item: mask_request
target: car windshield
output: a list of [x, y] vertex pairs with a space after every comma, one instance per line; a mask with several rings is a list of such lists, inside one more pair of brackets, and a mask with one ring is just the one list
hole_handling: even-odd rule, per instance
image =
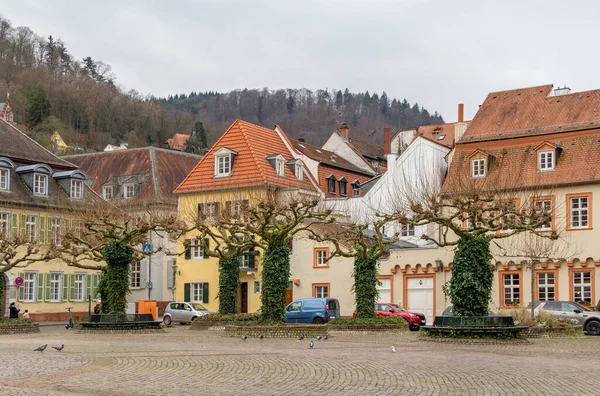
[[390, 304], [394, 309], [395, 311], [400, 312], [405, 312], [406, 310], [402, 307], [397, 304]]
[[199, 304], [189, 304], [195, 309], [193, 310], [200, 311], [207, 311], [207, 310], [203, 305]]

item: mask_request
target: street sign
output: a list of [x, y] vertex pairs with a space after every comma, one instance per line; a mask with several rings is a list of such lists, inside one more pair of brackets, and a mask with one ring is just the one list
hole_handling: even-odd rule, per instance
[[143, 243], [142, 250], [144, 252], [151, 252], [152, 250], [152, 245], [148, 243], [144, 244]]
[[16, 277], [14, 282], [16, 286], [22, 286], [24, 283], [24, 279], [21, 277]]
[[148, 282], [147, 284], [147, 288], [152, 289], [153, 285], [152, 286], [152, 282]]

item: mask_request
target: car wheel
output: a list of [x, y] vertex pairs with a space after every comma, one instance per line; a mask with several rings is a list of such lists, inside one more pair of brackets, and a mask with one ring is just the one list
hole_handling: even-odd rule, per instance
[[591, 320], [586, 324], [585, 328], [586, 332], [590, 335], [600, 335], [600, 321], [595, 320]]
[[199, 316], [194, 316], [191, 320], [192, 322], [196, 320], [198, 317]]
[[170, 316], [165, 316], [163, 319], [163, 323], [168, 326], [170, 326], [172, 321]]
[[324, 324], [324, 320], [322, 318], [318, 317], [316, 317], [315, 319], [314, 317], [313, 324]]
[[420, 330], [420, 326], [412, 324], [410, 325], [409, 326], [409, 330], [412, 331], [418, 331]]

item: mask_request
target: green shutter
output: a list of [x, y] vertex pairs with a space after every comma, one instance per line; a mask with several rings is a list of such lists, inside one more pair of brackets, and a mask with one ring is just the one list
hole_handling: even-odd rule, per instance
[[[19, 287], [18, 286], [19, 292], [19, 301], [22, 302], [24, 301], [24, 289], [25, 289], [24, 285]], [[17, 274], [19, 277], [24, 278], [25, 273], [21, 272]]]
[[92, 300], [96, 300], [97, 298], [96, 296], [98, 292], [98, 274], [95, 274], [95, 273], [91, 275], [91, 290], [90, 288], [91, 298]]
[[69, 288], [68, 301], [72, 301], [74, 300], [75, 288], [75, 280], [77, 276], [77, 274], [71, 274], [69, 280]]
[[184, 302], [189, 302], [191, 301], [190, 296], [190, 283], [185, 283], [184, 286]]
[[203, 283], [203, 295], [202, 300], [203, 298], [203, 303], [208, 303], [209, 301], [209, 287], [207, 282]]
[[62, 278], [63, 283], [62, 286], [63, 286], [62, 301], [64, 302], [68, 301], [69, 280], [69, 274], [63, 273]]
[[92, 276], [90, 274], [86, 274], [86, 295], [84, 299], [85, 299], [87, 302], [90, 295], [91, 297], [91, 289], [92, 279], [91, 281]]
[[203, 258], [209, 258], [208, 251], [210, 247], [209, 239], [207, 238], [205, 238], [204, 241], [203, 254]]
[[24, 238], [25, 238], [25, 231], [26, 219], [27, 215], [23, 214], [21, 214], [20, 229], [20, 236]]
[[39, 222], [38, 227], [39, 225], [38, 236], [38, 241], [41, 245], [46, 243], [46, 217], [44, 216], [39, 216]]
[[184, 252], [184, 257], [186, 260], [190, 260], [191, 258], [191, 250], [190, 246], [191, 240], [189, 239], [185, 239], [184, 243], [185, 253]]
[[14, 213], [12, 214], [11, 225], [11, 232], [10, 237], [13, 239], [19, 235], [17, 235], [18, 231], [18, 214]]
[[43, 301], [44, 291], [44, 274], [40, 273], [36, 273], [37, 288], [36, 299], [38, 302]]
[[44, 273], [45, 282], [45, 286], [44, 290], [45, 290], [44, 300], [46, 301], [50, 301], [50, 283], [51, 275], [50, 273], [46, 273], [45, 275]]
[[47, 223], [46, 230], [47, 230], [46, 237], [46, 242], [49, 244], [53, 242], [52, 225], [52, 220], [53, 218], [49, 216], [47, 216], [46, 219], [46, 225]]

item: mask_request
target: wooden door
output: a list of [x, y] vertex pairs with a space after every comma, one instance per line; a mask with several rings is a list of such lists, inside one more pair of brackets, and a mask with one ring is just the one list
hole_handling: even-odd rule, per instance
[[248, 313], [248, 282], [243, 282], [241, 283], [240, 292], [240, 312], [243, 313]]

